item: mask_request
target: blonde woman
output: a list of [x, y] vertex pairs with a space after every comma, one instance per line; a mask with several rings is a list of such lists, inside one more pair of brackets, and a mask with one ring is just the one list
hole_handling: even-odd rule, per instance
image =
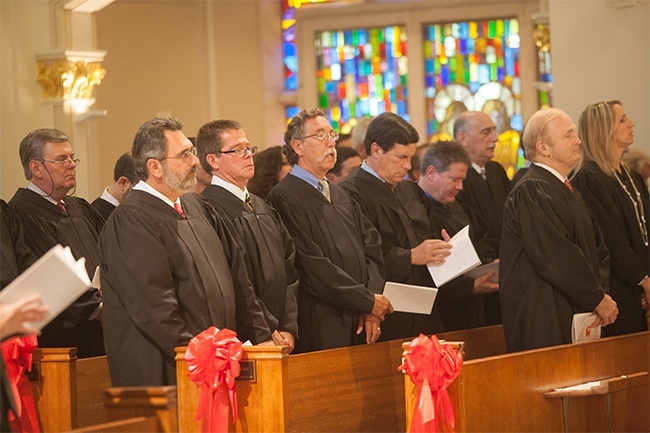
[[630, 170], [622, 162], [622, 156], [634, 140], [634, 122], [628, 118], [621, 102], [615, 99], [588, 105], [579, 118], [578, 134], [582, 142], [582, 156], [572, 181], [583, 196], [590, 210], [599, 223], [610, 254], [610, 294], [617, 304], [620, 312], [617, 321], [603, 330], [606, 335], [618, 335], [642, 331], [647, 329], [644, 307], [650, 299], [650, 262], [648, 246], [648, 192], [640, 175]]

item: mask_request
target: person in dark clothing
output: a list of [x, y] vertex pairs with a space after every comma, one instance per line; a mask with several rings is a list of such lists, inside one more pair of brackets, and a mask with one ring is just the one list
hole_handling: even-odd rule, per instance
[[296, 294], [299, 281], [298, 273], [294, 266], [295, 258], [295, 245], [276, 211], [264, 200], [248, 192], [247, 185], [255, 170], [253, 159], [257, 147], [251, 147], [241, 123], [231, 120], [215, 120], [202, 126], [197, 135], [196, 142], [198, 157], [206, 172], [213, 174], [211, 182], [201, 193], [215, 208], [221, 217], [232, 222], [244, 255], [249, 278], [253, 285], [257, 298], [263, 309], [267, 324], [273, 335], [273, 339], [276, 344], [288, 346], [293, 350], [298, 332]]
[[610, 293], [621, 312], [615, 323], [605, 328], [604, 334], [608, 336], [639, 332], [647, 330], [646, 312], [643, 307], [642, 298], [650, 302], [650, 261], [648, 235], [650, 228], [650, 200], [642, 177], [622, 163], [622, 157], [625, 151], [634, 141], [633, 128], [635, 123], [628, 118], [620, 101], [612, 100], [588, 105], [580, 116], [578, 132], [583, 144], [583, 153], [572, 182], [580, 192], [593, 216], [598, 222], [610, 254], [610, 272], [609, 283]]
[[279, 213], [295, 243], [297, 252], [296, 265], [300, 273], [300, 284], [298, 290], [298, 311], [299, 339], [296, 345], [297, 353], [376, 342], [381, 333], [380, 323], [393, 309], [389, 301], [382, 295], [384, 283], [384, 265], [381, 250], [380, 234], [364, 216], [358, 205], [349, 199], [343, 190], [325, 180], [326, 173], [334, 166], [336, 158], [335, 142], [338, 136], [327, 120], [323, 111], [316, 109], [308, 111], [304, 110], [292, 118], [285, 133], [285, 145], [283, 150], [289, 162], [294, 164], [292, 172], [270, 191], [268, 200]]
[[[427, 199], [414, 182], [404, 182], [405, 176], [410, 167], [410, 158], [414, 155], [419, 137], [414, 128], [407, 122], [393, 113], [383, 113], [371, 121], [365, 139], [367, 157], [360, 168], [351, 173], [340, 185], [350, 197], [359, 204], [364, 214], [381, 234], [382, 242], [381, 248], [386, 268], [386, 281], [415, 285], [434, 287], [433, 281], [426, 265], [442, 263], [449, 252], [450, 244], [440, 239], [441, 233], [434, 233], [427, 207]], [[421, 333], [430, 334], [443, 331], [435, 304], [430, 314], [421, 314], [398, 312], [388, 317], [383, 326], [382, 340], [414, 337]]]
[[101, 282], [104, 295], [106, 352], [113, 386], [151, 386], [172, 385], [176, 383], [175, 347], [187, 345], [192, 337], [212, 326], [234, 330], [242, 341], [249, 339], [255, 344], [271, 341], [271, 334], [247, 276], [242, 253], [230, 232], [211, 206], [196, 194], [190, 193], [196, 182], [195, 170], [198, 163], [194, 148], [182, 131], [182, 122], [176, 119], [156, 118], [142, 124], [135, 136], [132, 152], [139, 182], [128, 197], [111, 215], [101, 234]]
[[[422, 158], [420, 179], [418, 185], [425, 193], [430, 201], [434, 224], [438, 231], [445, 230], [451, 237], [469, 225], [470, 237], [482, 263], [491, 263], [497, 256], [487, 243], [488, 228], [472, 210], [455, 199], [463, 187], [463, 182], [471, 162], [465, 149], [457, 142], [441, 141], [428, 146]], [[441, 286], [436, 300], [440, 317], [445, 331], [465, 329], [486, 325], [485, 317], [491, 313], [485, 311], [484, 297], [499, 290], [494, 271], [475, 279], [461, 276]]]
[[[25, 242], [38, 259], [57, 244], [69, 247], [76, 260], [84, 256], [87, 273], [92, 281], [99, 263], [98, 239], [104, 220], [84, 199], [66, 195], [76, 187], [76, 168], [80, 161], [76, 158], [67, 134], [55, 129], [38, 129], [29, 133], [20, 143], [20, 157], [28, 184], [26, 188], [19, 188], [8, 203], [23, 225]], [[43, 329], [39, 342], [39, 347], [78, 347], [77, 356], [86, 357], [104, 355], [101, 319], [102, 315], [101, 297], [97, 289], [90, 289]]]
[[128, 153], [124, 153], [117, 161], [114, 168], [113, 182], [105, 189], [101, 196], [94, 200], [90, 205], [106, 220], [117, 206], [123, 202], [137, 182], [132, 156]]
[[503, 321], [507, 350], [512, 352], [568, 343], [572, 342], [571, 333], [573, 314], [593, 311], [597, 316], [595, 323], [605, 326], [614, 322], [618, 314], [617, 305], [606, 292], [608, 287], [609, 255], [601, 232], [578, 191], [569, 184], [567, 176], [580, 157], [580, 141], [571, 118], [561, 110], [553, 108], [536, 112], [526, 126], [524, 140], [527, 155], [533, 164], [508, 197], [504, 211], [504, 229], [502, 234], [499, 278]]

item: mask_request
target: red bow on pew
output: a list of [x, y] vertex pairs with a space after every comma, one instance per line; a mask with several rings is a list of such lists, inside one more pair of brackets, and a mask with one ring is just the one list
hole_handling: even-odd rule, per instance
[[32, 369], [32, 352], [37, 348], [38, 344], [36, 335], [28, 335], [12, 338], [2, 342], [2, 355], [5, 361], [7, 374], [11, 387], [17, 412], [15, 415], [10, 413], [9, 419], [11, 427], [14, 432], [40, 432], [37, 412], [30, 381], [24, 374]]
[[218, 329], [214, 327], [210, 327], [192, 339], [189, 344], [184, 357], [188, 365], [189, 377], [199, 388], [199, 399], [196, 420], [203, 419], [202, 432], [228, 432], [228, 404], [232, 407], [233, 423], [238, 419], [235, 379], [240, 373], [239, 361], [242, 355], [242, 344], [236, 337], [236, 333], [228, 329]]
[[448, 345], [441, 344], [436, 336], [428, 337], [422, 334], [413, 340], [403, 354], [403, 363], [398, 369], [408, 374], [417, 388], [417, 397], [412, 417], [410, 433], [422, 433], [437, 432], [439, 424], [442, 431], [454, 431], [455, 423], [453, 409], [446, 389], [459, 375], [462, 363], [462, 356], [460, 352]]

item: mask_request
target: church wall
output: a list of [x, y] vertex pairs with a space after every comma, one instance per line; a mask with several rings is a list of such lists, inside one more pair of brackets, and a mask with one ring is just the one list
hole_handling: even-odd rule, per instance
[[39, 127], [51, 126], [54, 122], [54, 114], [52, 108], [42, 103], [40, 87], [36, 80], [37, 72], [35, 54], [50, 49], [50, 22], [47, 3], [32, 1], [14, 1], [8, 2], [0, 1], [0, 174], [0, 197], [8, 201], [19, 186], [23, 186], [26, 182], [20, 162], [18, 150], [20, 141], [30, 131]]
[[617, 8], [613, 5], [620, 2], [612, 0], [577, 1], [573, 0], [550, 0], [549, 5], [554, 83], [554, 97], [556, 106], [563, 109], [577, 122], [580, 114], [587, 104], [612, 98], [621, 100], [629, 117], [635, 122], [635, 146], [650, 153], [650, 0], [636, 0], [634, 6]]

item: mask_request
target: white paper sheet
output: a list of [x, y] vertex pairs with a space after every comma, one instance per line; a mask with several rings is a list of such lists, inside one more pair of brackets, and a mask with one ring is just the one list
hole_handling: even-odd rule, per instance
[[450, 254], [446, 259], [444, 263], [439, 265], [427, 265], [429, 271], [437, 287], [439, 287], [449, 281], [477, 266], [481, 264], [480, 260], [473, 245], [469, 236], [469, 224], [459, 231], [449, 242], [453, 247]]
[[391, 282], [386, 282], [384, 288], [383, 294], [388, 298], [396, 311], [423, 314], [430, 314], [438, 291], [436, 288], [403, 284]]
[[601, 326], [592, 326], [597, 316], [595, 313], [585, 312], [587, 313], [578, 313], [573, 316], [572, 325], [572, 343], [576, 343], [582, 341], [586, 341], [600, 339], [601, 335]]
[[471, 279], [476, 279], [492, 271], [496, 272], [493, 278], [490, 279], [491, 282], [498, 283], [499, 273], [499, 262], [494, 262], [479, 266], [464, 273], [463, 275]]
[[40, 294], [41, 300], [49, 309], [45, 320], [32, 323], [36, 327], [41, 329], [84, 293], [90, 287], [90, 281], [85, 269], [85, 259], [75, 260], [69, 248], [56, 245], [4, 289], [0, 294], [0, 303], [13, 303], [36, 293]]

